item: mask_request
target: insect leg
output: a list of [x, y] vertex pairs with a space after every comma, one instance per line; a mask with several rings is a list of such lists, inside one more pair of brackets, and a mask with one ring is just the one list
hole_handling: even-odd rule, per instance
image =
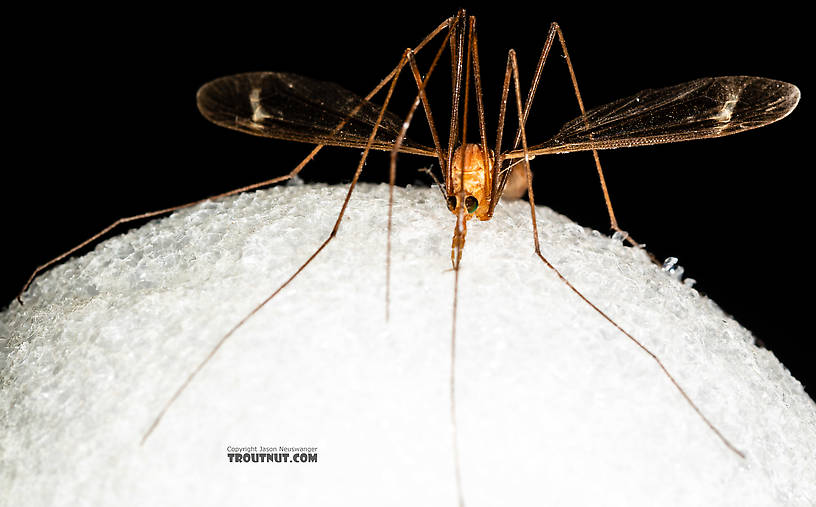
[[236, 189], [220, 194], [184, 204], [119, 219], [84, 241], [58, 256], [37, 267], [27, 280], [17, 297], [18, 303], [23, 304], [22, 295], [40, 273], [69, 256], [107, 234], [120, 225], [161, 215], [196, 205], [209, 200], [213, 200], [251, 190], [271, 185], [294, 177], [316, 154], [322, 146], [317, 146], [305, 159], [287, 175], [282, 176]]
[[[556, 35], [558, 36], [565, 56], [572, 81], [574, 91], [581, 113], [585, 116], [585, 110], [570, 57], [567, 51], [564, 37], [559, 25], [555, 22], [551, 24], [537, 64], [535, 73], [525, 101], [522, 124], [526, 124], [542, 73]], [[506, 196], [512, 198], [520, 197], [526, 190], [526, 182], [521, 181], [516, 177], [517, 169], [511, 172], [505, 167], [506, 172], [494, 186], [493, 193], [496, 196], [491, 204], [491, 215], [499, 196]], [[612, 229], [626, 235], [626, 240], [634, 246], [641, 246], [618, 226], [614, 213], [597, 150], [592, 150], [610, 220]], [[517, 149], [521, 140], [521, 128], [518, 127], [513, 144], [513, 150]], [[654, 256], [647, 251], [647, 253], [653, 262], [660, 264]], [[508, 87], [509, 69], [510, 64], [508, 60], [508, 72], [505, 87]], [[501, 113], [500, 130], [503, 129], [503, 115]], [[500, 153], [500, 139], [497, 145], [496, 153]], [[506, 99], [503, 95], [502, 104], [505, 104]], [[510, 188], [505, 188], [511, 179]]]
[[391, 241], [394, 192], [396, 176], [396, 161], [398, 153], [404, 141], [415, 111], [422, 102], [434, 142], [436, 151], [440, 164], [445, 163], [439, 138], [425, 91], [428, 81], [449, 41], [449, 36], [439, 48], [432, 62], [424, 79], [422, 78], [417, 65], [414, 51], [409, 49], [406, 52], [411, 71], [418, 90], [416, 97], [405, 118], [399, 134], [391, 151], [390, 158], [389, 201], [388, 207], [386, 261], [386, 320], [389, 320], [390, 304]]
[[528, 190], [533, 228], [535, 251], [537, 255], [557, 276], [561, 281], [602, 317], [611, 324], [653, 359], [686, 401], [704, 422], [727, 447], [741, 458], [745, 457], [714, 425], [701, 411], [675, 379], [657, 356], [644, 345], [625, 330], [586, 297], [553, 266], [541, 253], [537, 229], [532, 181], [529, 166], [528, 148], [522, 113], [521, 97], [516, 56], [514, 51], [510, 50], [515, 88], [516, 107], [521, 129], [521, 138], [524, 155], [523, 166], [527, 174]]
[[[407, 53], [411, 70], [418, 88], [418, 93], [406, 117], [399, 135], [391, 152], [390, 167], [388, 226], [386, 289], [386, 319], [388, 319], [390, 303], [390, 277], [392, 214], [393, 206], [393, 191], [396, 175], [396, 159], [414, 114], [420, 103], [423, 104], [440, 163], [444, 168], [449, 161], [443, 155], [439, 139], [425, 92], [427, 83], [447, 43], [452, 40], [450, 34], [445, 44], [440, 47], [424, 79], [420, 75], [413, 52]], [[457, 487], [458, 503], [460, 507], [464, 507], [464, 500], [461, 476], [460, 457], [458, 447], [458, 437], [456, 419], [455, 386], [455, 339], [456, 317], [456, 295], [458, 291], [458, 269], [456, 269], [451, 347], [450, 380], [449, 384], [450, 392], [450, 412], [452, 427], [452, 441], [454, 457], [454, 467]], [[443, 174], [447, 175], [451, 172], [443, 169]], [[460, 17], [464, 14], [460, 10]]]
[[453, 29], [449, 35], [452, 61], [452, 92], [450, 125], [448, 141], [448, 152], [443, 172], [445, 176], [446, 195], [451, 195], [454, 189], [453, 178], [451, 171], [455, 146], [459, 130], [459, 111], [462, 89], [463, 51], [465, 44], [464, 39], [465, 31], [463, 26], [465, 17], [464, 9], [457, 14], [453, 25]]
[[[444, 49], [448, 44], [449, 38], [446, 38], [433, 60], [424, 79], [422, 77], [417, 64], [414, 50], [409, 53], [409, 62], [412, 75], [417, 86], [418, 92], [414, 102], [416, 105], [412, 106], [409, 116], [413, 116], [413, 112], [418, 106], [418, 102], [421, 101], [431, 133], [440, 166], [444, 175], [445, 169], [446, 158], [443, 154], [441, 143], [432, 112], [426, 92], [426, 85], [429, 77], [436, 67], [439, 59]], [[407, 127], [402, 131], [400, 136], [397, 141], [397, 145], [401, 146], [405, 138]], [[391, 152], [395, 154], [399, 147], [395, 147]]]
[[500, 104], [496, 138], [496, 145], [494, 153], [495, 158], [493, 163], [491, 179], [490, 206], [488, 213], [491, 218], [504, 189], [506, 182], [506, 177], [502, 177], [501, 185], [499, 181], [499, 167], [502, 162], [501, 155], [501, 145], [503, 136], [505, 121], [512, 66], [510, 56], [508, 55], [502, 89], [502, 96]]
[[144, 435], [141, 442], [143, 444], [157, 426], [166, 412], [170, 407], [229, 337], [278, 294], [308, 266], [336, 235], [354, 189], [359, 178], [394, 90], [399, 75], [407, 60], [408, 49], [403, 55], [391, 79], [387, 94], [360, 160], [356, 169], [345, 198], [335, 223], [329, 235], [306, 261], [285, 281], [265, 299], [247, 314], [222, 337], [170, 398], [166, 403]]
[[[593, 149], [592, 153], [598, 175], [610, 221], [610, 227], [620, 234], [624, 235], [625, 240], [633, 246], [642, 248], [642, 245], [636, 241], [626, 232], [620, 228], [616, 219], [608, 190], [603, 171], [597, 150]], [[553, 32], [557, 33], [560, 44], [567, 64], [575, 95], [582, 116], [586, 123], [586, 112], [575, 74], [574, 68], [569, 55], [563, 33], [559, 25], [554, 21], [549, 28], [550, 38], [552, 37]], [[661, 264], [654, 255], [644, 249], [652, 261], [656, 264]]]
[[[478, 46], [475, 17], [470, 16], [470, 51], [472, 55], [470, 59], [473, 67], [474, 82], [478, 120], [478, 125], [481, 143], [483, 159], [489, 161], [489, 153], [487, 137], [486, 118], [481, 80]], [[490, 184], [492, 188], [492, 177]]]
[[[524, 182], [517, 182], [516, 174], [522, 171], [518, 169], [510, 169], [521, 163], [521, 159], [503, 170], [505, 174], [499, 174], [501, 146], [503, 134], [508, 94], [512, 72], [512, 62], [510, 56], [508, 56], [505, 73], [497, 132], [497, 139], [495, 153], [496, 158], [493, 170], [493, 184], [491, 194], [491, 204], [489, 212], [491, 216], [500, 197], [506, 195], [511, 198], [520, 198], [527, 190], [526, 174], [521, 178]], [[523, 113], [523, 124], [526, 124], [545, 64], [549, 54], [555, 35], [555, 29], [551, 26], [542, 49], [532, 82], [526, 98]], [[517, 149], [521, 139], [521, 123], [516, 131], [513, 143], [513, 150]], [[512, 189], [507, 189], [507, 184], [511, 179], [515, 180], [511, 184]]]

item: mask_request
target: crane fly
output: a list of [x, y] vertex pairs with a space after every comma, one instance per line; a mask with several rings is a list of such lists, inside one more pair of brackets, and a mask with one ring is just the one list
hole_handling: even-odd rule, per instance
[[[338, 85], [293, 74], [273, 72], [252, 72], [219, 78], [204, 85], [197, 93], [198, 110], [212, 123], [248, 134], [317, 145], [289, 174], [209, 198], [222, 197], [284, 181], [296, 176], [325, 145], [363, 150], [332, 231], [307, 260], [271, 294], [223, 336], [166, 403], [142, 438], [143, 444], [176, 399], [230, 336], [292, 281], [316, 258], [335, 236], [371, 149], [390, 152], [390, 183], [386, 277], [386, 316], [390, 305], [390, 257], [391, 215], [397, 155], [408, 154], [434, 159], [443, 177], [437, 181], [444, 202], [455, 218], [451, 249], [451, 260], [454, 276], [451, 341], [450, 396], [454, 456], [459, 503], [463, 504], [456, 429], [455, 379], [456, 319], [459, 274], [469, 219], [490, 220], [500, 199], [528, 195], [536, 256], [576, 295], [651, 358], [708, 428], [735, 454], [744, 457], [696, 405], [655, 354], [588, 299], [542, 255], [539, 242], [530, 161], [544, 155], [590, 150], [593, 155], [612, 228], [624, 235], [616, 221], [597, 150], [650, 145], [724, 136], [763, 126], [787, 116], [798, 103], [800, 92], [794, 85], [766, 78], [742, 76], [709, 77], [663, 88], [647, 90], [593, 109], [585, 109], [562, 30], [555, 22], [551, 24], [527, 95], [523, 101], [515, 51], [508, 51], [494, 139], [488, 139], [475, 20], [462, 10], [436, 27], [419, 44], [403, 53], [397, 65], [364, 98]], [[580, 114], [562, 126], [554, 136], [538, 144], [529, 144], [526, 125], [546, 60], [557, 38], [566, 63]], [[451, 56], [451, 103], [445, 143], [427, 95], [427, 85], [446, 50]], [[400, 117], [387, 109], [403, 71], [411, 76], [415, 98], [407, 112]], [[196, 202], [122, 219], [88, 240], [36, 270], [20, 294], [41, 271], [123, 223], [168, 212], [202, 202]], [[434, 144], [428, 147], [407, 137], [407, 130], [421, 105]], [[440, 37], [442, 41], [424, 75], [420, 70], [415, 56]], [[478, 124], [478, 142], [467, 142], [469, 94], [473, 94]], [[515, 133], [505, 138], [504, 127], [508, 114], [514, 117]], [[384, 92], [381, 105], [371, 99]], [[637, 247], [635, 240], [626, 234], [625, 239]]]

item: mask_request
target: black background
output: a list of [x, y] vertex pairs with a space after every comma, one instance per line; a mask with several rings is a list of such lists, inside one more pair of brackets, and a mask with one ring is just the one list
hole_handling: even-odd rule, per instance
[[[288, 172], [309, 150], [308, 146], [254, 137], [210, 125], [197, 112], [194, 93], [204, 82], [223, 75], [256, 70], [288, 71], [335, 82], [363, 96], [398, 62], [401, 52], [455, 12], [458, 5], [402, 3], [369, 7], [348, 5], [329, 7], [304, 2], [285, 6], [266, 2], [265, 7], [236, 3], [216, 8], [192, 7], [49, 11], [18, 18], [21, 30], [9, 52], [6, 120], [14, 119], [14, 132], [4, 142], [12, 157], [6, 157], [2, 206], [6, 260], [2, 284], [2, 301], [10, 302], [34, 268], [121, 217], [184, 203]], [[601, 10], [585, 5], [555, 5], [541, 10], [508, 3], [469, 11], [477, 16], [488, 114], [495, 120], [507, 49], [516, 48], [526, 89], [551, 20], [561, 23], [588, 108], [648, 88], [665, 86], [705, 76], [739, 74], [766, 76], [798, 84], [804, 97], [790, 117], [768, 127], [726, 138], [601, 153], [619, 224], [659, 257], [676, 256], [701, 290], [761, 339], [812, 393], [816, 384], [812, 353], [811, 296], [806, 295], [813, 283], [810, 247], [806, 243], [813, 216], [812, 160], [809, 155], [812, 80], [806, 72], [811, 63], [810, 30], [801, 14], [789, 10], [739, 11], [709, 4], [687, 5], [672, 12], [647, 6], [622, 6]], [[581, 153], [535, 160], [536, 200], [592, 228], [608, 231], [608, 221], [590, 154]], [[528, 130], [532, 144], [544, 140], [578, 113], [560, 51], [553, 51]], [[307, 181], [344, 182], [350, 179], [359, 150], [325, 150], [302, 174]], [[428, 160], [405, 156], [400, 159], [400, 182], [412, 182]], [[371, 159], [364, 180], [386, 180], [386, 156]], [[413, 96], [406, 80], [393, 111], [400, 115]], [[424, 120], [420, 115], [409, 134], [424, 141]], [[440, 119], [447, 97], [432, 96]]]

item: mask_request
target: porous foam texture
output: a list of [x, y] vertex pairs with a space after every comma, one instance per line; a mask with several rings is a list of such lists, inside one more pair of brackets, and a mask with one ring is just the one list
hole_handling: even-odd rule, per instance
[[[1, 318], [0, 504], [11, 506], [68, 505], [235, 505], [273, 502], [277, 505], [456, 505], [448, 384], [454, 275], [450, 268], [450, 244], [455, 221], [436, 189], [396, 189], [393, 227], [391, 318], [384, 320], [387, 186], [359, 186], [336, 238], [295, 280], [230, 338], [178, 399], [143, 447], [140, 440], [168, 398], [231, 327], [288, 278], [330, 233], [346, 188], [321, 186], [279, 187], [195, 206], [113, 238], [41, 276], [26, 295], [25, 307], [13, 302]], [[534, 255], [528, 203], [500, 203], [492, 222], [470, 222], [460, 275], [456, 368], [458, 429], [463, 489], [467, 506], [528, 505], [804, 506], [816, 504], [816, 405], [770, 352], [755, 346], [751, 334], [710, 301], [649, 262], [643, 252], [580, 226], [542, 206], [537, 209], [543, 253], [582, 293], [659, 356], [703, 412], [747, 457], [737, 457], [707, 428], [652, 359], [575, 295]], [[227, 447], [317, 447], [317, 463], [230, 463]]]

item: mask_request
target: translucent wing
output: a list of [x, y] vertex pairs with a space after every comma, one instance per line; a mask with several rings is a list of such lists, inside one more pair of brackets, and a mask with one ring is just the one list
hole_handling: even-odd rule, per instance
[[[377, 119], [380, 107], [333, 83], [315, 80], [293, 74], [265, 72], [253, 72], [219, 78], [202, 86], [197, 93], [198, 108], [207, 119], [218, 125], [254, 135], [310, 143], [359, 148], [365, 147]], [[371, 148], [382, 150], [390, 150], [398, 137], [403, 121], [386, 111]], [[436, 157], [432, 149], [406, 139], [399, 151]]]
[[[795, 85], [764, 78], [743, 76], [726, 76], [700, 79], [665, 88], [644, 90], [634, 95], [588, 111], [585, 118], [579, 117], [565, 124], [556, 135], [544, 143], [530, 147], [529, 153], [533, 155], [648, 145], [723, 136], [763, 126], [783, 118], [795, 108], [801, 94]], [[507, 154], [507, 158], [518, 158], [524, 155], [518, 150]]]

